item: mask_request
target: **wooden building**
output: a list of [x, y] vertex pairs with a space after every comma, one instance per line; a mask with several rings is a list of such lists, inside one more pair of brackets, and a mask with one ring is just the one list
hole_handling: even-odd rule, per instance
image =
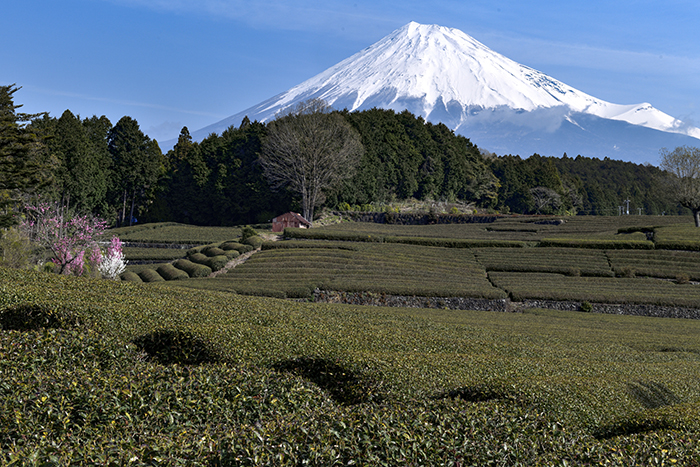
[[281, 232], [287, 227], [303, 228], [307, 228], [311, 227], [311, 223], [298, 213], [289, 212], [276, 217], [272, 221], [272, 232]]

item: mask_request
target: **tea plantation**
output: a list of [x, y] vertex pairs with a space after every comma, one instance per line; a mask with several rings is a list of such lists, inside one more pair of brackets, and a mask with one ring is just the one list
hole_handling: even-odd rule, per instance
[[698, 465], [700, 452], [700, 321], [534, 310], [516, 314], [312, 304], [207, 291], [166, 288], [2, 269], [0, 273], [0, 440], [2, 464], [47, 465], [537, 465]]
[[[628, 217], [535, 224], [543, 219], [509, 218], [478, 225], [393, 226], [353, 223], [285, 233], [300, 239], [262, 243], [258, 236], [239, 240], [240, 230], [214, 230], [167, 224], [126, 229], [119, 234], [137, 246], [125, 249], [131, 260], [143, 259], [119, 282], [0, 268], [0, 465], [524, 465], [700, 465], [700, 320], [630, 316], [524, 308], [516, 313], [309, 303], [315, 288], [386, 294], [521, 300], [530, 298], [609, 303], [638, 303], [699, 308], [697, 235], [672, 218]], [[205, 277], [215, 269], [253, 254], [247, 261], [215, 277]], [[186, 249], [143, 247], [147, 244], [188, 244]]]

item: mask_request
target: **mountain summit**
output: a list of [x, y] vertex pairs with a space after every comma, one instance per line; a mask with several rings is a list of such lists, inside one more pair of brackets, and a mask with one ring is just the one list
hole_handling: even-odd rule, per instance
[[310, 79], [253, 107], [194, 133], [196, 140], [239, 124], [246, 114], [251, 120], [266, 121], [273, 119], [277, 113], [304, 100], [320, 97], [336, 109], [363, 110], [375, 107], [400, 111], [407, 110], [434, 123], [442, 122], [456, 132], [468, 137], [479, 146], [501, 154], [508, 153], [528, 156], [534, 153], [559, 156], [565, 152], [593, 157], [609, 157], [643, 162], [655, 160], [661, 147], [700, 143], [700, 129], [692, 127], [654, 108], [651, 104], [619, 105], [600, 100], [495, 52], [460, 30], [411, 22], [374, 44]]

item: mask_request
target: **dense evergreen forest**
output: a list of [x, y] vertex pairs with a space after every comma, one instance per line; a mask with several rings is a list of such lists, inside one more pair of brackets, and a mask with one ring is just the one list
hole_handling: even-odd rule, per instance
[[[284, 190], [271, 191], [257, 159], [268, 128], [265, 124], [244, 119], [238, 128], [231, 127], [220, 135], [212, 134], [200, 143], [193, 142], [185, 126], [174, 148], [163, 154], [157, 143], [144, 134], [135, 120], [125, 116], [114, 125], [105, 117], [80, 118], [67, 110], [60, 117], [36, 116], [24, 129], [38, 137], [33, 156], [51, 176], [51, 182], [35, 189], [33, 195], [59, 203], [67, 209], [101, 216], [114, 225], [127, 225], [136, 222], [172, 221], [198, 225], [229, 225], [262, 223], [287, 210], [298, 209], [299, 203], [295, 194]], [[498, 156], [480, 150], [465, 137], [457, 135], [443, 124], [432, 124], [407, 112], [375, 109], [358, 112], [340, 112], [360, 134], [365, 151], [356, 174], [327, 194], [324, 205], [330, 207], [377, 204], [407, 199], [457, 201], [470, 203], [481, 212], [616, 215], [629, 209], [630, 214], [678, 214], [684, 212], [662, 187], [661, 172], [658, 168], [613, 160], [582, 157]]]

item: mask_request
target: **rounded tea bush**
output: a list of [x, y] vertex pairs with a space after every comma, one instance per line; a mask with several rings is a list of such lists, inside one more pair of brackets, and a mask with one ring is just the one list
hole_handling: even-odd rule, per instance
[[191, 261], [183, 259], [181, 259], [172, 264], [173, 266], [184, 271], [192, 278], [202, 277], [206, 277], [213, 272], [211, 268], [205, 265], [195, 263]]
[[209, 267], [214, 271], [217, 271], [225, 267], [229, 260], [227, 256], [223, 255], [219, 255], [221, 256], [216, 256], [207, 258], [203, 263], [205, 265]]
[[225, 255], [225, 250], [221, 249], [222, 248], [210, 246], [210, 247], [203, 248], [202, 253], [209, 257], [211, 257]]
[[189, 275], [184, 271], [175, 267], [171, 263], [167, 263], [159, 266], [156, 271], [162, 277], [167, 281], [176, 280], [181, 280], [188, 279]]
[[143, 281], [140, 276], [132, 271], [126, 271], [120, 275], [122, 281], [123, 281], [139, 283], [143, 282]]
[[153, 282], [163, 281], [165, 280], [156, 270], [150, 269], [145, 269], [138, 274], [143, 281], [148, 283]]
[[225, 255], [229, 260], [237, 258], [241, 255], [240, 254], [237, 250], [227, 250], [229, 251], [225, 251]]
[[200, 252], [194, 252], [196, 253], [188, 254], [188, 259], [193, 262], [195, 263], [202, 264], [206, 264], [207, 261], [209, 257], [204, 254]]
[[237, 250], [238, 252], [239, 248], [240, 248], [244, 245], [236, 241], [228, 241], [223, 243], [218, 247], [225, 251]]
[[251, 246], [255, 249], [260, 248], [263, 242], [263, 239], [259, 236], [255, 235], [257, 236], [252, 236], [244, 240], [243, 239], [243, 243]]

